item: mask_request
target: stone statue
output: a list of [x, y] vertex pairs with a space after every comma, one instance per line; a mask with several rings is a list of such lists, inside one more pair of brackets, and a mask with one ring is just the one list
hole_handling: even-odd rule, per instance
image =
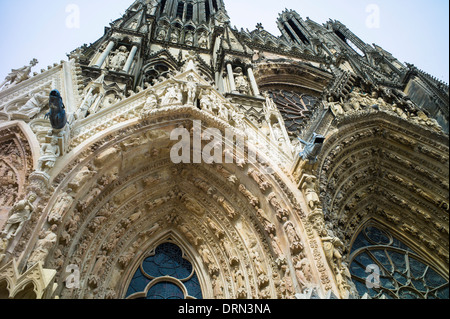
[[333, 97], [329, 97], [328, 101], [329, 101], [328, 103], [333, 114], [333, 115], [337, 117], [338, 116], [345, 114], [345, 112], [340, 102], [334, 102], [334, 101]]
[[279, 144], [280, 145], [285, 142], [285, 138], [280, 124], [278, 120], [272, 127], [273, 128], [274, 138]]
[[128, 51], [126, 47], [124, 46], [120, 46], [113, 54], [110, 58], [109, 61], [109, 68], [114, 71], [121, 71], [125, 65], [128, 55]]
[[194, 78], [192, 75], [188, 75], [187, 80], [187, 81], [185, 84], [184, 89], [187, 94], [187, 103], [185, 104], [194, 105], [194, 101], [197, 93], [197, 83], [196, 83]]
[[213, 275], [212, 277], [213, 295], [215, 299], [221, 299], [224, 297], [223, 294], [223, 286], [221, 282], [216, 275]]
[[[323, 246], [326, 258], [329, 263], [331, 267], [335, 271], [342, 268], [342, 257], [340, 249], [344, 247], [343, 243], [339, 238], [334, 236], [330, 230], [329, 234], [322, 237]], [[325, 234], [325, 231], [322, 233]]]
[[361, 92], [361, 90], [357, 87], [352, 90], [352, 91], [349, 95], [347, 100], [347, 104], [346, 102], [343, 107], [345, 112], [358, 111], [362, 108], [362, 103], [364, 103], [364, 98], [368, 95], [366, 94]]
[[43, 92], [38, 92], [30, 94], [30, 99], [22, 106], [16, 111], [14, 112], [17, 113], [22, 114], [26, 116], [30, 119], [31, 119], [39, 113], [41, 112], [41, 110], [45, 105], [48, 100], [48, 92], [42, 91]]
[[185, 37], [185, 44], [189, 46], [192, 46], [194, 41], [193, 33], [191, 31], [187, 31], [189, 32], [186, 32]]
[[199, 41], [198, 41], [200, 48], [206, 49], [208, 46], [208, 36], [205, 30], [201, 35]]
[[53, 136], [50, 144], [47, 143], [42, 146], [41, 153], [41, 157], [39, 158], [38, 165], [38, 170], [43, 172], [47, 172], [49, 170], [53, 168], [57, 158], [61, 155], [57, 137]]
[[303, 290], [306, 288], [310, 288], [310, 287], [315, 284], [311, 281], [313, 281], [313, 276], [310, 263], [306, 257], [302, 256], [303, 257], [297, 256], [299, 257], [294, 257], [294, 263], [295, 273], [298, 281]]
[[182, 93], [181, 91], [176, 84], [169, 84], [168, 89], [167, 87], [166, 93], [162, 99], [161, 104], [163, 106], [175, 104], [182, 103]]
[[235, 79], [236, 89], [237, 89], [239, 93], [247, 95], [250, 93], [249, 84], [245, 75], [244, 75], [241, 67], [238, 67], [234, 70], [236, 71], [235, 75]]
[[157, 40], [161, 41], [165, 40], [166, 36], [166, 30], [163, 28], [162, 28], [158, 31]]
[[145, 114], [152, 110], [156, 108], [158, 104], [158, 98], [153, 89], [151, 89], [148, 93], [146, 101], [143, 109], [143, 113]]
[[33, 66], [37, 65], [38, 61], [39, 60], [33, 59], [34, 60], [30, 61], [30, 65], [18, 69], [14, 69], [9, 73], [4, 82], [0, 84], [0, 88], [6, 89], [10, 87], [20, 83], [28, 79], [29, 79], [29, 75]]
[[48, 255], [51, 249], [54, 245], [56, 243], [57, 237], [56, 233], [57, 229], [57, 225], [52, 225], [50, 229], [41, 234], [38, 241], [35, 249], [28, 260], [27, 265], [28, 270], [32, 266], [40, 261], [44, 262]]
[[170, 42], [174, 43], [178, 43], [179, 38], [179, 34], [180, 34], [178, 29], [173, 29], [170, 35]]
[[60, 222], [61, 218], [66, 210], [70, 207], [73, 202], [74, 199], [70, 194], [72, 190], [68, 188], [68, 190], [59, 196], [57, 201], [53, 207], [48, 217], [48, 221], [52, 224]]
[[26, 221], [30, 219], [31, 215], [35, 208], [34, 209], [33, 203], [36, 199], [36, 194], [31, 194], [28, 198], [20, 201], [13, 206], [9, 213], [6, 223], [4, 231], [2, 233], [8, 241], [16, 236], [20, 232], [24, 225]]
[[316, 208], [320, 207], [321, 203], [318, 195], [316, 191], [316, 182], [317, 178], [315, 176], [309, 175], [305, 175], [305, 179], [303, 184], [302, 187], [308, 206], [313, 210]]
[[211, 90], [209, 89], [203, 89], [205, 90], [201, 90], [200, 97], [200, 108], [205, 111], [212, 113], [212, 104], [213, 102], [211, 96]]
[[3, 261], [6, 256], [6, 251], [8, 243], [8, 241], [6, 239], [2, 238], [0, 238], [0, 264]]

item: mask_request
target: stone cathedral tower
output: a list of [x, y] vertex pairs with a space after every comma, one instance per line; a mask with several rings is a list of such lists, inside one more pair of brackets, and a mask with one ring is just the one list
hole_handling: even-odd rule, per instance
[[282, 34], [275, 37], [258, 24], [253, 31], [231, 28], [224, 0], [135, 0], [120, 19], [113, 21], [96, 43], [76, 49], [63, 61], [32, 75], [36, 60], [21, 69], [13, 69], [0, 86], [0, 298], [225, 298], [229, 299], [390, 298], [448, 298], [449, 256], [449, 86], [410, 64], [403, 64], [380, 46], [366, 44], [340, 22], [332, 19], [321, 25], [288, 9], [280, 14], [276, 22]]

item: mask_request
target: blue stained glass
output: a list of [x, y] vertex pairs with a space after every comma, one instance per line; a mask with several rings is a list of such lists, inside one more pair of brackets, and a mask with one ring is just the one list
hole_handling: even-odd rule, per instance
[[192, 271], [192, 265], [186, 260], [182, 258], [182, 252], [180, 248], [173, 244], [169, 243], [165, 243], [157, 247], [154, 257], [153, 255], [145, 259], [143, 263], [143, 270], [150, 276], [155, 278], [163, 276], [170, 276], [177, 279], [182, 280], [187, 278], [191, 275]]
[[386, 255], [385, 251], [383, 250], [372, 250], [370, 251], [374, 256], [388, 272], [392, 272], [393, 271], [392, 266], [389, 260]]
[[430, 268], [429, 268], [426, 273], [424, 278], [426, 283], [430, 286], [436, 288], [447, 283], [447, 280], [446, 280], [441, 276], [433, 270]]
[[[197, 299], [202, 299], [202, 293], [200, 284], [197, 275], [193, 271], [193, 267], [190, 262], [183, 258], [182, 251], [178, 246], [170, 243], [164, 243], [157, 247], [154, 255], [147, 258], [142, 262], [141, 266], [136, 272], [131, 282], [126, 295], [127, 297], [138, 292], [144, 292], [152, 280], [163, 277], [171, 277], [181, 281], [179, 284], [184, 286], [187, 290], [188, 295]], [[172, 282], [164, 280], [153, 285], [149, 290], [146, 297], [141, 299], [185, 299], [182, 289]]]
[[406, 264], [405, 255], [403, 254], [392, 251], [389, 251], [389, 254], [394, 265], [397, 271], [398, 271], [402, 272], [406, 270]]
[[424, 274], [427, 267], [426, 265], [412, 258], [409, 258], [409, 260], [410, 270], [413, 277], [417, 279], [422, 277]]
[[396, 287], [395, 282], [391, 279], [387, 277], [384, 277], [380, 276], [380, 285], [385, 288], [390, 289], [395, 289]]
[[363, 234], [364, 233], [360, 233], [354, 243], [352, 247], [351, 253], [352, 253], [358, 249], [364, 247], [366, 247], [370, 245], [369, 243]]
[[375, 227], [371, 226], [370, 226], [366, 228], [366, 234], [371, 240], [377, 244], [382, 245], [387, 245], [390, 243], [390, 239], [388, 235], [383, 231]]
[[[421, 299], [425, 298], [430, 299], [440, 298], [445, 299], [449, 299], [449, 281], [423, 262], [419, 261], [418, 255], [406, 245], [386, 232], [381, 230], [374, 226], [370, 225], [358, 234], [351, 250], [353, 252], [359, 249], [358, 254], [353, 254], [353, 259], [350, 263], [349, 267], [357, 289], [361, 296], [367, 291], [373, 298], [379, 298], [383, 295], [390, 298], [401, 299]], [[365, 285], [361, 281], [364, 267], [374, 264], [384, 267], [380, 267], [381, 274], [380, 279], [380, 290], [372, 289], [365, 289]]]
[[399, 291], [399, 297], [402, 299], [423, 299], [423, 296], [417, 292], [411, 289], [404, 288]]
[[419, 280], [413, 280], [411, 281], [414, 287], [418, 290], [422, 292], [426, 292], [427, 291], [427, 287], [426, 289], [425, 284], [423, 280], [421, 279]]
[[362, 253], [357, 256], [355, 260], [356, 260], [362, 264], [363, 265], [369, 265], [374, 263], [374, 261], [369, 257], [367, 253]]
[[190, 279], [190, 280], [184, 283], [189, 295], [197, 299], [201, 299], [203, 298], [202, 295], [200, 284], [196, 274]]
[[159, 282], [150, 288], [147, 295], [147, 299], [165, 299], [163, 300], [172, 299], [184, 299], [184, 295], [181, 289], [176, 285], [172, 283], [168, 282]]
[[449, 287], [447, 284], [447, 286], [443, 288], [438, 290], [437, 294], [438, 298], [443, 299], [449, 299]]
[[369, 292], [369, 290], [366, 286], [366, 285], [356, 280], [355, 279], [354, 283], [358, 292], [360, 296], [363, 296], [364, 294]]
[[144, 290], [149, 283], [151, 279], [146, 278], [142, 273], [140, 269], [138, 269], [133, 277], [128, 289], [126, 296], [127, 297], [135, 293], [144, 291]]

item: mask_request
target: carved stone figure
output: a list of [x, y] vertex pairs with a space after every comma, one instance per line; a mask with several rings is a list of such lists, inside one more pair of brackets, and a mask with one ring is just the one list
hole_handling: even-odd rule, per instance
[[85, 165], [77, 174], [69, 184], [69, 186], [72, 190], [76, 192], [82, 186], [83, 186], [86, 181], [91, 177], [97, 173]]
[[97, 258], [94, 267], [92, 271], [92, 274], [89, 278], [88, 282], [91, 287], [97, 287], [100, 279], [104, 271], [104, 265], [108, 259], [107, 253], [104, 249]]
[[213, 113], [212, 108], [213, 101], [212, 96], [211, 90], [209, 89], [202, 89], [199, 97], [200, 99], [200, 108], [205, 111], [212, 113]]
[[198, 42], [199, 46], [204, 49], [208, 48], [208, 35], [205, 30], [204, 33], [203, 31]]
[[170, 42], [173, 43], [178, 43], [179, 38], [180, 34], [180, 31], [178, 29], [174, 28], [173, 30], [172, 28], [172, 31], [170, 35]]
[[191, 31], [187, 31], [189, 32], [186, 32], [185, 37], [185, 44], [189, 46], [192, 46], [194, 41], [194, 37], [192, 32]]
[[321, 204], [320, 199], [316, 191], [316, 182], [317, 178], [315, 176], [309, 175], [305, 175], [304, 183], [303, 183], [302, 187], [308, 206], [313, 210], [316, 208], [320, 207]]
[[208, 269], [210, 274], [212, 274], [216, 273], [218, 269], [216, 267], [214, 264], [214, 260], [211, 253], [208, 248], [207, 249], [204, 245], [200, 250], [200, 254], [202, 258], [203, 262], [204, 262]]
[[255, 207], [259, 207], [259, 199], [252, 194], [243, 184], [240, 184], [238, 188], [241, 193], [246, 197], [251, 205]]
[[113, 71], [117, 71], [118, 72], [122, 70], [125, 65], [128, 55], [128, 51], [126, 47], [124, 46], [120, 46], [111, 56], [109, 60], [109, 69]]
[[186, 104], [193, 105], [197, 92], [197, 82], [196, 84], [195, 79], [192, 75], [188, 75], [186, 84], [185, 85], [185, 91], [187, 94], [187, 100]]
[[238, 215], [236, 211], [231, 204], [229, 204], [228, 200], [227, 202], [223, 196], [219, 196], [218, 198], [217, 196], [217, 202], [223, 207], [230, 219], [233, 219]]
[[266, 190], [270, 188], [271, 185], [269, 183], [263, 175], [254, 169], [253, 168], [249, 168], [247, 174], [248, 175], [256, 182], [261, 190], [261, 191], [265, 192]]
[[7, 241], [13, 238], [18, 235], [18, 234], [22, 229], [26, 221], [30, 219], [31, 215], [35, 208], [34, 209], [33, 203], [36, 199], [36, 194], [31, 194], [25, 199], [20, 201], [13, 206], [8, 215], [8, 219], [6, 223], [5, 227], [2, 233], [5, 237]]
[[14, 112], [25, 116], [31, 119], [39, 113], [40, 113], [42, 109], [48, 101], [48, 96], [49, 92], [47, 91], [39, 91], [41, 92], [32, 93], [30, 94], [30, 98], [27, 102]]
[[30, 65], [18, 69], [14, 69], [9, 73], [4, 82], [0, 84], [0, 88], [6, 89], [7, 88], [11, 87], [20, 83], [28, 79], [29, 79], [29, 75], [33, 66], [37, 65], [38, 61], [36, 59], [32, 59], [34, 60], [30, 61]]
[[157, 107], [158, 103], [158, 98], [154, 91], [155, 90], [149, 90], [145, 104], [142, 111], [144, 115], [145, 114], [146, 114]]
[[313, 282], [314, 278], [311, 268], [311, 265], [308, 259], [300, 254], [299, 256], [295, 257], [294, 258], [294, 266], [297, 279], [298, 282], [303, 290], [306, 288], [309, 288], [316, 284]]
[[241, 67], [237, 67], [235, 70], [235, 79], [236, 89], [237, 89], [239, 93], [247, 95], [250, 94], [250, 90], [249, 83], [246, 76], [243, 73], [243, 71]]
[[334, 102], [334, 101], [333, 97], [329, 97], [328, 103], [332, 112], [334, 116], [339, 116], [345, 114], [344, 108], [342, 106], [340, 102]]
[[162, 97], [161, 105], [164, 106], [176, 104], [181, 104], [182, 102], [182, 93], [178, 86], [179, 85], [177, 85], [173, 83], [168, 85], [166, 92], [163, 98]]
[[161, 41], [165, 40], [167, 33], [165, 28], [160, 28], [158, 32], [157, 39], [157, 40]]
[[216, 275], [213, 275], [212, 283], [213, 289], [213, 294], [215, 299], [223, 299], [224, 295], [223, 294], [223, 286], [221, 282]]
[[8, 243], [8, 241], [4, 238], [0, 238], [0, 264], [3, 261], [6, 256], [6, 251]]
[[41, 153], [41, 157], [39, 158], [38, 165], [38, 170], [43, 172], [47, 172], [53, 168], [57, 159], [61, 154], [60, 153], [60, 149], [58, 143], [58, 139], [57, 137], [53, 137], [50, 144], [47, 143], [42, 146]]
[[71, 205], [73, 202], [74, 198], [70, 195], [72, 189], [68, 189], [68, 190], [59, 196], [48, 217], [48, 221], [52, 224], [60, 222], [61, 218], [65, 212]]
[[49, 253], [51, 248], [53, 248], [54, 244], [56, 243], [57, 237], [56, 233], [57, 229], [57, 225], [52, 225], [50, 229], [43, 233], [37, 243], [36, 247], [28, 260], [27, 265], [28, 269], [32, 267], [36, 263], [40, 261], [44, 262], [47, 257]]

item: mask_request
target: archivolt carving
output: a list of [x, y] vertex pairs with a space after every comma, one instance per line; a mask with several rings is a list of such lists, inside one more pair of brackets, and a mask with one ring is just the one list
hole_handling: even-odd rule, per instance
[[[43, 190], [48, 202], [47, 207], [38, 207], [40, 219], [32, 219], [27, 229], [42, 228], [44, 232], [57, 225], [57, 245], [49, 251], [44, 264], [57, 270], [58, 294], [65, 297], [119, 296], [126, 283], [120, 280], [133, 264], [133, 256], [138, 255], [143, 246], [148, 245], [164, 231], [173, 231], [195, 250], [198, 260], [205, 249], [215, 258], [197, 263], [205, 275], [204, 283], [206, 291], [221, 291], [224, 297], [258, 297], [263, 298], [276, 297], [291, 298], [295, 292], [302, 292], [305, 286], [297, 281], [292, 257], [311, 260], [313, 274], [320, 273], [320, 280], [327, 290], [331, 288], [329, 279], [311, 229], [296, 198], [278, 171], [267, 175], [266, 164], [260, 167], [243, 163], [236, 165], [173, 165], [168, 157], [171, 144], [167, 132], [181, 124], [189, 129], [189, 121], [180, 119], [182, 112], [175, 117], [146, 119], [106, 135], [89, 145], [85, 144], [52, 181], [56, 191]], [[64, 288], [66, 267], [73, 264], [83, 266], [84, 290], [72, 291]], [[301, 242], [309, 241], [313, 251], [303, 250]], [[245, 273], [246, 282], [242, 285], [237, 275], [240, 271]], [[22, 238], [21, 247], [29, 240], [37, 240], [35, 235]], [[300, 240], [293, 240], [292, 227], [299, 231]], [[305, 223], [305, 234], [302, 229], [298, 223]], [[33, 252], [29, 249], [23, 255], [30, 256]], [[171, 120], [161, 127], [161, 121]], [[152, 129], [152, 125], [158, 125], [159, 129]], [[285, 222], [292, 226], [283, 228]], [[104, 282], [112, 283], [107, 287]]]
[[353, 235], [359, 226], [372, 216], [384, 219], [386, 223], [394, 225], [409, 235], [412, 242], [420, 242], [431, 249], [435, 263], [448, 263], [448, 240], [444, 239], [449, 229], [444, 225], [448, 225], [448, 145], [443, 136], [426, 130], [411, 131], [402, 126], [400, 119], [381, 114], [352, 116], [353, 123], [346, 119], [336, 125], [338, 134], [329, 135], [324, 146], [318, 171], [320, 192], [326, 219], [348, 248]]

